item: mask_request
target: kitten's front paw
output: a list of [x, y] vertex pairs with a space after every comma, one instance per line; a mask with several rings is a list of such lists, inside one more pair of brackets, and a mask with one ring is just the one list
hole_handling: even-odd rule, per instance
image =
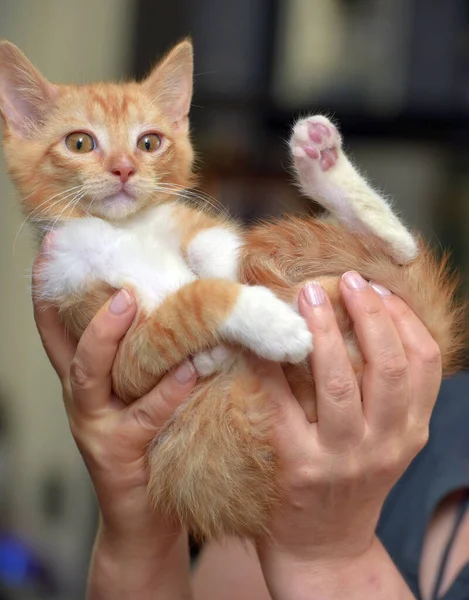
[[320, 115], [316, 115], [301, 120], [296, 123], [290, 142], [291, 151], [294, 158], [295, 164], [301, 176], [308, 176], [305, 170], [309, 169], [310, 173], [309, 176], [314, 175], [314, 171], [318, 169], [324, 172], [328, 171], [336, 164], [341, 148], [341, 137], [336, 127], [325, 117]]
[[192, 361], [198, 374], [205, 377], [228, 368], [233, 363], [235, 356], [235, 352], [231, 349], [223, 345], [219, 345], [211, 349], [199, 353], [194, 356]]
[[312, 336], [303, 318], [299, 315], [289, 306], [274, 295], [269, 289], [258, 286], [254, 287], [244, 286], [233, 311], [223, 326], [221, 333], [231, 340], [243, 344], [259, 356], [273, 361], [280, 362], [298, 363], [304, 360], [313, 349]]

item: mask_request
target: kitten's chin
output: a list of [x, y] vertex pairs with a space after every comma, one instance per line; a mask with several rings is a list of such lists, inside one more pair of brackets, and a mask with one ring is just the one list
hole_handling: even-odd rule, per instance
[[140, 206], [139, 202], [132, 196], [124, 192], [119, 193], [108, 197], [94, 203], [93, 212], [98, 213], [102, 218], [113, 220], [119, 220], [124, 219], [132, 215], [139, 210]]

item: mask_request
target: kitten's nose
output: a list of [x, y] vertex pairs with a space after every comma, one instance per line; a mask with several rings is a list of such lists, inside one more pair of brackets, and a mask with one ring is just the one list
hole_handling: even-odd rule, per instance
[[131, 162], [127, 160], [122, 160], [115, 163], [111, 168], [111, 172], [118, 177], [119, 177], [122, 183], [126, 183], [131, 176], [136, 172], [135, 166]]

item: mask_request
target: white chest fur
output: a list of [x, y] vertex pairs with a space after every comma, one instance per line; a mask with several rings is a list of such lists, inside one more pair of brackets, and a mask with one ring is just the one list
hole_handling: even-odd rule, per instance
[[[182, 255], [180, 235], [173, 214], [173, 205], [165, 205], [148, 210], [122, 225], [117, 226], [93, 217], [74, 220], [61, 225], [54, 238], [42, 274], [42, 291], [45, 298], [56, 302], [73, 294], [81, 294], [91, 287], [94, 282], [105, 282], [117, 289], [126, 286], [131, 286], [137, 294], [140, 306], [150, 313], [169, 294], [200, 277], [236, 280], [242, 238], [230, 229], [215, 225], [197, 233], [187, 248], [188, 263]], [[239, 287], [239, 293], [231, 311], [219, 328], [220, 338], [230, 343], [240, 343], [260, 356], [270, 360], [296, 362], [303, 360], [312, 347], [311, 336], [303, 319], [265, 287], [243, 285]], [[210, 369], [217, 368], [216, 355], [210, 354]], [[222, 363], [227, 356], [222, 353]]]
[[159, 304], [165, 296], [197, 278], [182, 257], [177, 228], [173, 218], [171, 205], [164, 205], [149, 210], [122, 225], [114, 225], [95, 217], [79, 219], [62, 224], [56, 232], [42, 276], [42, 293], [46, 299], [58, 300], [74, 293], [83, 293], [93, 282], [102, 281], [116, 288], [132, 286], [136, 291], [144, 308], [150, 310]]

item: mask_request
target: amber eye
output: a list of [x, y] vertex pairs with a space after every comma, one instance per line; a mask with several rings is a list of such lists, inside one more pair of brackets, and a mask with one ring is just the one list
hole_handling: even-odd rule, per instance
[[142, 151], [147, 152], [154, 152], [160, 148], [162, 142], [161, 137], [157, 134], [153, 133], [149, 133], [144, 135], [140, 137], [137, 143], [137, 148]]
[[68, 148], [73, 152], [82, 154], [90, 152], [95, 149], [96, 145], [95, 141], [92, 136], [84, 132], [75, 132], [68, 135], [65, 141]]

